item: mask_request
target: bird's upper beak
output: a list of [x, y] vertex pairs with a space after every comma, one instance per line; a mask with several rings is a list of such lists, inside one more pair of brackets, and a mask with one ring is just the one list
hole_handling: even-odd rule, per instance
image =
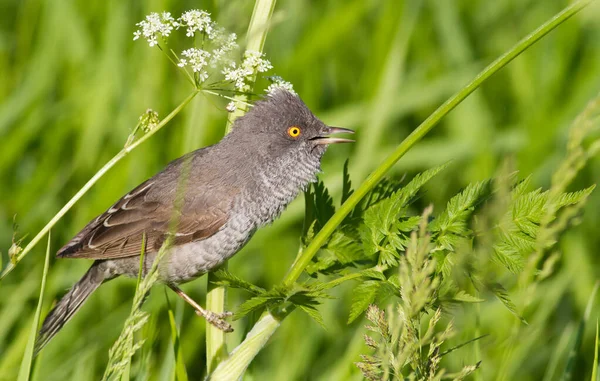
[[344, 133], [348, 133], [353, 134], [354, 132], [353, 130], [339, 127], [327, 127], [322, 135], [311, 139], [314, 143], [320, 145], [324, 145], [342, 143], [350, 143], [354, 142], [354, 140], [343, 138], [330, 137], [326, 135]]

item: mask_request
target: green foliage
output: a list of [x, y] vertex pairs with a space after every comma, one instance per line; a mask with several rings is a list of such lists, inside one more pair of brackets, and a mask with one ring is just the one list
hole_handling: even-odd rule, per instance
[[301, 309], [322, 326], [325, 327], [323, 320], [316, 307], [321, 304], [323, 299], [331, 297], [323, 291], [320, 284], [314, 284], [310, 286], [295, 285], [291, 289], [284, 286], [275, 287], [271, 290], [265, 291], [249, 299], [240, 305], [233, 319], [238, 319], [254, 311], [260, 311], [264, 309], [273, 309], [278, 306], [288, 303]]
[[[278, 327], [275, 336], [247, 370], [247, 379], [287, 379], [344, 380], [360, 378], [360, 369], [347, 366], [369, 350], [359, 344], [364, 332], [358, 325], [344, 326], [353, 305], [354, 289], [369, 281], [380, 284], [376, 299], [390, 327], [399, 322], [396, 306], [401, 303], [399, 268], [382, 266], [379, 251], [367, 256], [359, 233], [367, 209], [390, 197], [419, 172], [453, 159], [453, 164], [426, 184], [398, 218], [398, 233], [383, 239], [404, 247], [384, 259], [400, 264], [423, 209], [433, 203], [435, 207], [429, 230], [439, 293], [422, 319], [422, 333], [429, 328], [429, 317], [442, 310], [435, 334], [444, 333], [451, 315], [456, 335], [443, 342], [440, 354], [489, 332], [490, 338], [442, 356], [438, 369], [454, 370], [483, 361], [472, 379], [555, 380], [563, 373], [573, 345], [568, 342], [579, 323], [600, 267], [594, 249], [600, 245], [597, 229], [598, 191], [555, 212], [559, 198], [597, 182], [597, 110], [581, 117], [567, 134], [566, 124], [598, 89], [600, 57], [595, 41], [599, 41], [598, 14], [593, 7], [569, 21], [502, 70], [444, 119], [439, 129], [421, 140], [351, 212], [314, 259], [305, 288], [320, 287], [337, 298], [316, 306], [329, 330], [325, 332], [302, 314], [290, 314]], [[19, 238], [12, 236], [13, 215], [29, 237], [40, 230], [101, 166], [122, 149], [141, 113], [149, 107], [166, 116], [192, 89], [161, 55], [129, 40], [134, 24], [151, 11], [169, 10], [176, 14], [188, 7], [159, 0], [151, 4], [54, 2], [50, 7], [37, 0], [27, 2], [8, 0], [1, 16], [0, 64], [5, 80], [0, 82], [0, 187], [0, 262], [7, 265], [24, 251]], [[354, 191], [389, 152], [454, 91], [461, 88], [474, 74], [565, 3], [537, 1], [409, 2], [392, 0], [315, 2], [304, 8], [291, 1], [279, 1], [265, 48], [279, 73], [292, 81], [308, 106], [325, 122], [358, 130], [354, 146], [331, 147], [324, 159], [322, 178], [336, 207]], [[198, 96], [168, 125], [109, 171], [51, 230], [59, 246], [127, 191], [162, 168], [171, 159], [222, 138], [226, 116], [219, 102]], [[106, 351], [113, 343], [130, 311], [135, 281], [120, 278], [104, 285], [36, 360], [32, 380], [99, 380], [106, 363]], [[229, 262], [229, 272], [245, 283], [248, 292], [228, 291], [228, 305], [233, 309], [278, 281], [294, 262], [304, 207], [297, 201], [270, 227], [257, 233], [245, 250]], [[0, 285], [0, 380], [14, 380], [17, 376], [38, 300], [43, 251], [37, 246]], [[171, 380], [177, 374], [166, 304], [154, 291], [145, 304], [151, 320], [135, 337], [146, 339], [141, 356], [134, 356], [129, 366], [132, 380]], [[507, 157], [527, 182], [507, 186], [506, 194], [496, 188], [476, 202], [463, 232], [440, 235], [431, 229], [459, 191], [493, 176]], [[520, 254], [506, 261], [518, 274], [509, 271], [492, 248], [501, 244], [500, 220], [512, 224], [509, 195], [524, 195], [539, 187], [550, 194], [541, 221], [519, 221], [518, 232], [527, 235], [537, 229], [534, 252], [523, 252], [521, 241], [509, 242], [508, 252]], [[189, 308], [182, 308], [179, 340], [190, 379], [201, 379], [206, 371], [203, 321]], [[90, 263], [50, 259], [45, 303], [62, 296]], [[252, 10], [252, 1], [204, 2], [221, 23], [244, 35]], [[588, 329], [570, 366], [574, 379], [589, 379], [594, 338]], [[493, 293], [493, 284], [501, 285], [519, 316], [526, 317], [529, 325], [521, 324]], [[228, 343], [234, 345], [255, 323], [253, 317], [238, 320]], [[204, 294], [203, 278], [186, 286], [200, 302]], [[270, 305], [272, 311], [290, 310], [289, 301]], [[568, 160], [559, 163], [566, 142]], [[342, 177], [340, 171], [347, 157], [351, 160]]]
[[[453, 335], [452, 323], [447, 324], [443, 329], [438, 328], [442, 315], [441, 309], [430, 310], [430, 307], [436, 298], [435, 293], [440, 281], [439, 276], [435, 275], [435, 263], [428, 256], [432, 246], [429, 233], [426, 228], [429, 211], [425, 210], [418, 233], [412, 232], [406, 255], [400, 259], [399, 268], [400, 303], [388, 309], [388, 317], [378, 306], [369, 305], [366, 318], [373, 324], [365, 328], [375, 333], [375, 337], [365, 335], [365, 343], [375, 351], [374, 355], [361, 355], [362, 362], [355, 363], [368, 380], [393, 380], [415, 379], [438, 380], [445, 378], [461, 380], [476, 370], [479, 365], [465, 365], [459, 373], [451, 374], [440, 368], [442, 353], [440, 349], [443, 343]], [[421, 332], [422, 323], [426, 323], [425, 331]]]

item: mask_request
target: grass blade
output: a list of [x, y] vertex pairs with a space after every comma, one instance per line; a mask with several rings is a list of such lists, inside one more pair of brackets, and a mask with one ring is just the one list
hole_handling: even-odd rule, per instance
[[572, 344], [567, 361], [564, 372], [561, 378], [562, 381], [570, 381], [572, 378], [575, 369], [577, 357], [582, 342], [586, 324], [590, 316], [593, 303], [595, 299], [596, 294], [600, 285], [600, 281], [597, 281], [592, 292], [588, 301], [586, 309], [583, 317], [579, 324], [579, 326], [572, 339]]
[[180, 343], [180, 339], [179, 332], [174, 315], [173, 310], [169, 305], [168, 313], [169, 317], [169, 321], [171, 330], [171, 336], [172, 340], [175, 359], [175, 380], [180, 381], [188, 381], [187, 370], [184, 361], [182, 349]]
[[597, 318], [596, 327], [596, 332], [594, 350], [594, 354], [593, 367], [592, 372], [591, 381], [597, 381], [598, 379], [598, 336], [598, 320]]
[[48, 273], [50, 253], [51, 241], [51, 235], [49, 230], [48, 235], [48, 240], [43, 272], [41, 281], [40, 294], [29, 337], [21, 364], [18, 376], [18, 381], [27, 381], [30, 379], [34, 355], [35, 342], [39, 328], [39, 324], [43, 302], [43, 297]]

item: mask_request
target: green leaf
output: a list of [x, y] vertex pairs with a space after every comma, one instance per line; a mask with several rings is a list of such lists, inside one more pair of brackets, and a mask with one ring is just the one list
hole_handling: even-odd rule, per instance
[[563, 375], [562, 375], [561, 381], [569, 381], [572, 379], [583, 338], [585, 332], [585, 328], [590, 316], [598, 289], [600, 285], [600, 281], [597, 281], [588, 300], [584, 314], [579, 323], [578, 329], [574, 333], [571, 339], [571, 349], [569, 352]]
[[[358, 228], [366, 255], [373, 255], [379, 252], [380, 256], [379, 263], [388, 266], [396, 266], [399, 255], [396, 250], [404, 250], [408, 237], [404, 235], [398, 236], [398, 232], [409, 232], [418, 226], [420, 217], [411, 217], [403, 215], [407, 211], [405, 210], [422, 186], [447, 167], [447, 163], [417, 175], [405, 186], [368, 208], [363, 215], [363, 224]], [[385, 240], [389, 240], [392, 245], [386, 245]], [[407, 217], [401, 221], [401, 217]]]
[[315, 229], [315, 233], [319, 231], [331, 217], [335, 212], [333, 201], [328, 191], [323, 182], [319, 180], [319, 181], [311, 185], [314, 205], [314, 216], [317, 223]]
[[348, 323], [349, 324], [357, 318], [374, 302], [380, 287], [380, 281], [366, 281], [356, 287], [353, 291], [352, 304], [350, 308], [350, 313]]
[[276, 298], [272, 296], [268, 295], [260, 295], [251, 298], [247, 300], [239, 306], [237, 311], [233, 314], [233, 320], [237, 320], [245, 316], [250, 313], [264, 308], [268, 306], [273, 303]]
[[459, 235], [464, 235], [470, 232], [467, 226], [468, 220], [471, 216], [476, 206], [489, 196], [491, 192], [491, 179], [468, 185], [462, 192], [451, 198], [447, 204], [446, 209], [431, 223], [431, 231], [438, 232], [442, 235], [449, 233]]
[[264, 293], [265, 289], [262, 288], [248, 282], [236, 276], [228, 271], [224, 269], [220, 269], [212, 273], [219, 280], [216, 282], [212, 282], [218, 285], [233, 288], [243, 289], [253, 294], [258, 295]]
[[348, 171], [348, 169], [349, 159], [346, 159], [343, 169], [342, 195], [341, 199], [341, 203], [343, 204], [353, 192], [350, 177]]
[[345, 264], [360, 260], [364, 258], [362, 247], [355, 239], [349, 236], [344, 232], [338, 230], [332, 234], [331, 238], [325, 248], [326, 251], [330, 251], [337, 259], [340, 263]]
[[424, 185], [434, 177], [449, 166], [449, 163], [445, 163], [445, 164], [432, 168], [426, 171], [415, 176], [406, 186], [402, 188], [393, 195], [392, 195], [391, 199], [393, 199], [395, 208], [400, 208], [406, 206], [417, 193], [423, 185]]
[[182, 348], [180, 344], [180, 337], [179, 332], [172, 309], [171, 310], [170, 305], [168, 311], [169, 320], [171, 331], [171, 337], [172, 341], [175, 360], [175, 372], [177, 381], [187, 381], [188, 379]]
[[41, 282], [40, 293], [36, 310], [34, 316], [24, 354], [22, 358], [18, 375], [18, 381], [27, 381], [31, 378], [31, 373], [34, 356], [35, 343], [37, 336], [43, 302], [43, 297], [45, 289], [48, 272], [51, 244], [51, 234], [49, 230], [48, 235], [48, 241]]
[[501, 284], [497, 283], [493, 283], [491, 284], [487, 284], [486, 286], [504, 305], [511, 313], [525, 324], [528, 325], [527, 321], [517, 312], [516, 305], [512, 301], [509, 296], [507, 291]]
[[474, 296], [462, 290], [460, 290], [453, 296], [453, 300], [465, 302], [470, 303], [477, 303], [484, 302], [485, 300]]
[[385, 281], [386, 279], [385, 275], [380, 271], [375, 269], [367, 269], [360, 271], [360, 274], [365, 277], [377, 280]]
[[503, 265], [510, 271], [515, 274], [517, 274], [523, 270], [526, 256], [535, 250], [535, 239], [525, 234], [516, 232], [509, 235], [501, 235], [500, 242], [494, 245], [494, 260]]
[[306, 313], [324, 329], [328, 329], [327, 328], [322, 317], [320, 313], [316, 308], [316, 307], [308, 305], [298, 305], [299, 308]]
[[594, 348], [594, 356], [592, 372], [591, 381], [597, 381], [598, 379], [598, 359], [599, 333], [599, 327], [598, 320], [597, 318], [596, 327], [595, 343]]
[[558, 207], [561, 208], [565, 206], [574, 205], [586, 199], [592, 192], [595, 188], [595, 184], [589, 187], [579, 191], [567, 193], [562, 194], [558, 199], [557, 202]]

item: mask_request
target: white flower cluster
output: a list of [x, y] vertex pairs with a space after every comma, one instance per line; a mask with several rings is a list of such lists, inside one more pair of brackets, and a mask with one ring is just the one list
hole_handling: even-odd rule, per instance
[[169, 12], [163, 12], [162, 14], [152, 13], [146, 17], [146, 19], [136, 24], [140, 29], [134, 32], [134, 36], [133, 40], [136, 40], [143, 36], [148, 41], [150, 48], [158, 44], [157, 37], [168, 37], [174, 28], [178, 27], [178, 23], [173, 18]]
[[212, 20], [209, 13], [205, 11], [197, 10], [189, 10], [191, 11], [184, 12], [181, 17], [177, 20], [177, 28], [182, 27], [186, 27], [186, 36], [190, 37], [194, 36], [196, 32], [204, 32], [210, 39], [214, 39], [215, 28], [216, 24]]
[[204, 82], [208, 78], [208, 74], [206, 70], [203, 70], [209, 62], [207, 60], [211, 57], [211, 53], [201, 49], [192, 48], [185, 50], [181, 53], [185, 58], [180, 59], [178, 65], [180, 67], [190, 66], [195, 73], [199, 73], [200, 82]]
[[211, 56], [210, 63], [211, 68], [216, 68], [219, 64], [230, 65], [233, 61], [227, 56], [234, 50], [238, 49], [237, 39], [237, 35], [234, 33], [229, 33], [223, 28], [218, 28], [213, 41], [216, 48], [212, 52]]
[[[186, 29], [186, 36], [192, 38], [202, 46], [183, 50], [179, 56], [169, 49], [162, 49], [167, 55], [171, 55], [180, 68], [190, 68], [194, 73], [193, 81], [197, 87], [208, 80], [211, 69], [213, 75], [220, 68], [225, 81], [233, 85], [234, 89], [240, 92], [247, 92], [251, 88], [249, 83], [255, 73], [263, 73], [273, 68], [271, 64], [262, 53], [249, 50], [244, 52], [241, 63], [233, 59], [233, 52], [239, 50], [236, 33], [229, 33], [212, 20], [210, 13], [202, 10], [192, 10], [184, 12], [179, 18], [174, 19], [169, 12], [157, 13], [152, 13], [135, 25], [140, 28], [134, 32], [134, 40], [144, 38], [151, 47], [156, 46], [170, 36], [173, 30]], [[284, 81], [280, 76], [269, 77], [271, 84], [266, 91], [269, 95], [280, 88], [287, 90], [295, 94], [291, 83]], [[227, 110], [231, 112], [235, 111], [237, 105], [232, 102], [227, 106]], [[194, 38], [200, 33], [203, 38]], [[221, 84], [222, 80], [214, 83]]]
[[245, 81], [250, 80], [255, 70], [260, 73], [262, 73], [272, 69], [272, 65], [268, 60], [264, 58], [264, 54], [254, 51], [246, 51], [244, 54], [244, 58], [240, 66], [238, 67], [235, 62], [231, 63], [228, 67], [225, 67], [222, 71], [226, 81], [230, 81], [234, 83], [234, 87], [239, 91], [246, 91], [250, 90], [250, 85]]
[[272, 95], [279, 89], [283, 89], [295, 95], [296, 95], [296, 92], [294, 91], [292, 83], [289, 82], [284, 80], [279, 76], [272, 76], [267, 78], [272, 82], [265, 91], [270, 95]]

